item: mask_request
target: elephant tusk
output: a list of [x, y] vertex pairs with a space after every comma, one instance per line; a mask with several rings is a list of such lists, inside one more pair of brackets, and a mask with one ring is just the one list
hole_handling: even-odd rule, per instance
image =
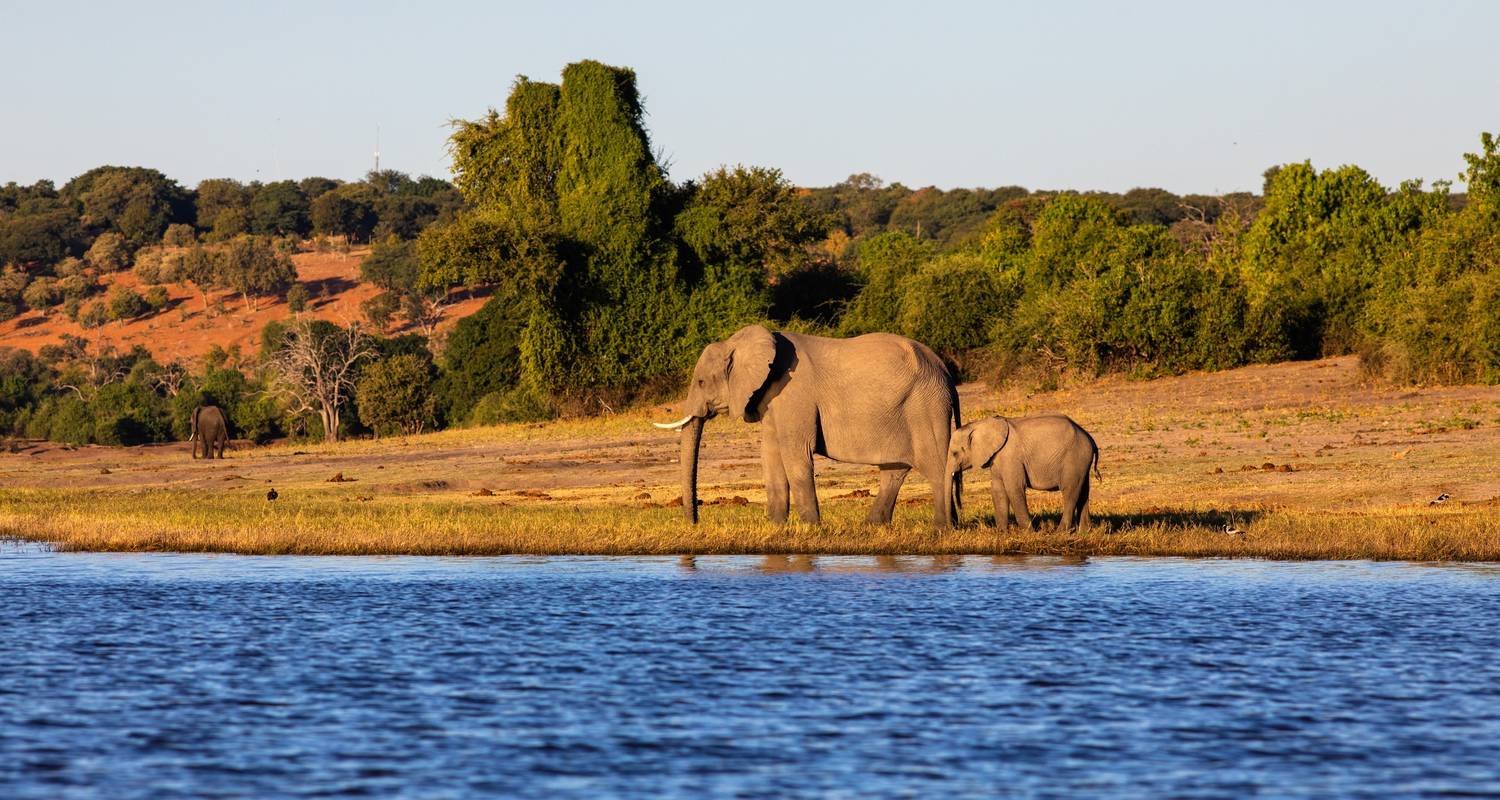
[[694, 417], [691, 414], [674, 423], [652, 423], [656, 428], [671, 430], [680, 430], [688, 424]]

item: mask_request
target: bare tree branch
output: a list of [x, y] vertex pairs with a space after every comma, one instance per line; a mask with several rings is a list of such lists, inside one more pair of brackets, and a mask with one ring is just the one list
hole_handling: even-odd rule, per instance
[[341, 412], [353, 389], [356, 366], [362, 361], [374, 357], [377, 353], [370, 339], [356, 323], [324, 333], [309, 322], [303, 321], [288, 329], [282, 347], [271, 359], [272, 389], [293, 414], [317, 413], [323, 425], [325, 441], [338, 441]]

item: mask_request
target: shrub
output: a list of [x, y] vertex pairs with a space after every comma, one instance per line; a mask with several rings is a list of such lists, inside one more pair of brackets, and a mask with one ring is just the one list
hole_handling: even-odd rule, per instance
[[167, 404], [163, 399], [145, 387], [132, 383], [113, 383], [100, 388], [90, 405], [93, 421], [92, 441], [99, 444], [129, 446], [164, 441], [169, 438], [170, 428], [167, 418]]
[[53, 273], [60, 279], [77, 276], [82, 276], [87, 266], [84, 261], [77, 258], [69, 257], [57, 263], [53, 268]]
[[286, 293], [286, 300], [290, 311], [294, 313], [300, 313], [305, 310], [309, 299], [309, 292], [305, 285], [299, 282], [291, 286]]
[[78, 316], [78, 322], [85, 328], [96, 328], [105, 324], [108, 320], [108, 315], [104, 302], [95, 300], [82, 307]]
[[36, 438], [77, 445], [88, 444], [92, 439], [95, 428], [95, 422], [87, 406], [74, 394], [63, 395], [44, 405], [44, 410], [34, 417], [33, 425], [28, 430], [28, 435], [42, 434]]
[[860, 244], [856, 253], [858, 266], [864, 285], [846, 311], [839, 325], [840, 332], [849, 335], [878, 331], [894, 331], [898, 329], [901, 310], [901, 281], [921, 267], [932, 255], [932, 245], [904, 232], [890, 232], [874, 236]]
[[1016, 301], [1016, 282], [979, 255], [954, 254], [933, 259], [900, 283], [899, 331], [950, 357], [968, 349], [988, 344], [991, 332]]
[[356, 388], [356, 403], [360, 420], [378, 434], [400, 433], [414, 434], [435, 426], [435, 398], [432, 390], [433, 372], [430, 361], [416, 354], [402, 354], [385, 359], [365, 367]]
[[62, 293], [55, 278], [40, 277], [32, 281], [23, 292], [22, 298], [27, 307], [33, 310], [45, 311], [58, 304], [62, 298]]
[[143, 298], [133, 290], [123, 286], [116, 286], [108, 293], [106, 310], [107, 318], [112, 321], [130, 320], [141, 316], [151, 309]]
[[448, 336], [443, 353], [443, 375], [441, 393], [450, 420], [466, 418], [478, 399], [488, 394], [514, 386], [520, 377], [519, 344], [529, 317], [515, 300], [497, 295], [489, 300], [478, 312], [458, 320]]
[[162, 286], [154, 286], [144, 294], [144, 301], [146, 305], [151, 312], [158, 312], [164, 309], [168, 304], [170, 299], [166, 288]]
[[62, 306], [65, 316], [69, 319], [76, 322], [79, 320], [81, 314], [82, 300], [77, 297], [67, 297], [63, 302]]
[[132, 270], [133, 274], [144, 284], [152, 285], [170, 282], [162, 276], [164, 266], [170, 260], [160, 248], [151, 247], [143, 249], [137, 252]]
[[94, 285], [84, 276], [76, 273], [59, 279], [57, 283], [57, 289], [65, 300], [81, 300], [89, 294]]
[[163, 244], [174, 247], [185, 247], [195, 243], [196, 237], [192, 226], [179, 223], [168, 225], [162, 240]]
[[106, 232], [99, 236], [87, 252], [86, 259], [89, 264], [101, 272], [107, 273], [123, 270], [130, 264], [131, 253], [124, 236], [114, 232]]
[[556, 417], [556, 409], [543, 393], [523, 385], [486, 394], [474, 406], [468, 417], [469, 425], [488, 425], [549, 420]]
[[376, 330], [383, 331], [389, 326], [393, 317], [399, 306], [399, 298], [392, 292], [383, 292], [362, 302], [360, 307], [365, 317]]

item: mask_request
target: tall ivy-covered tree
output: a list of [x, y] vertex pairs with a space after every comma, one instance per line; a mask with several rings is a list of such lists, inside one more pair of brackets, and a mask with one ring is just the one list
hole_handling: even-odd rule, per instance
[[452, 227], [494, 237], [491, 244], [430, 242], [423, 252], [490, 251], [505, 261], [495, 266], [531, 310], [521, 345], [524, 377], [554, 393], [567, 394], [628, 389], [678, 368], [697, 345], [684, 337], [688, 291], [678, 276], [671, 231], [673, 188], [651, 153], [633, 71], [586, 60], [566, 67], [560, 86], [518, 79], [507, 102], [506, 112], [459, 124], [451, 140], [457, 185], [473, 208]]

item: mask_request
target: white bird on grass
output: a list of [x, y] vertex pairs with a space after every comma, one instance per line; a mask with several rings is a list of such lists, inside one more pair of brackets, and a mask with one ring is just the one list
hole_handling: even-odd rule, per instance
[[1244, 531], [1234, 526], [1230, 523], [1225, 523], [1223, 527], [1223, 532], [1228, 535], [1232, 536], [1241, 537], [1244, 535]]
[[1428, 505], [1431, 506], [1440, 505], [1448, 501], [1452, 497], [1447, 493], [1442, 493], [1434, 499], [1430, 501]]

